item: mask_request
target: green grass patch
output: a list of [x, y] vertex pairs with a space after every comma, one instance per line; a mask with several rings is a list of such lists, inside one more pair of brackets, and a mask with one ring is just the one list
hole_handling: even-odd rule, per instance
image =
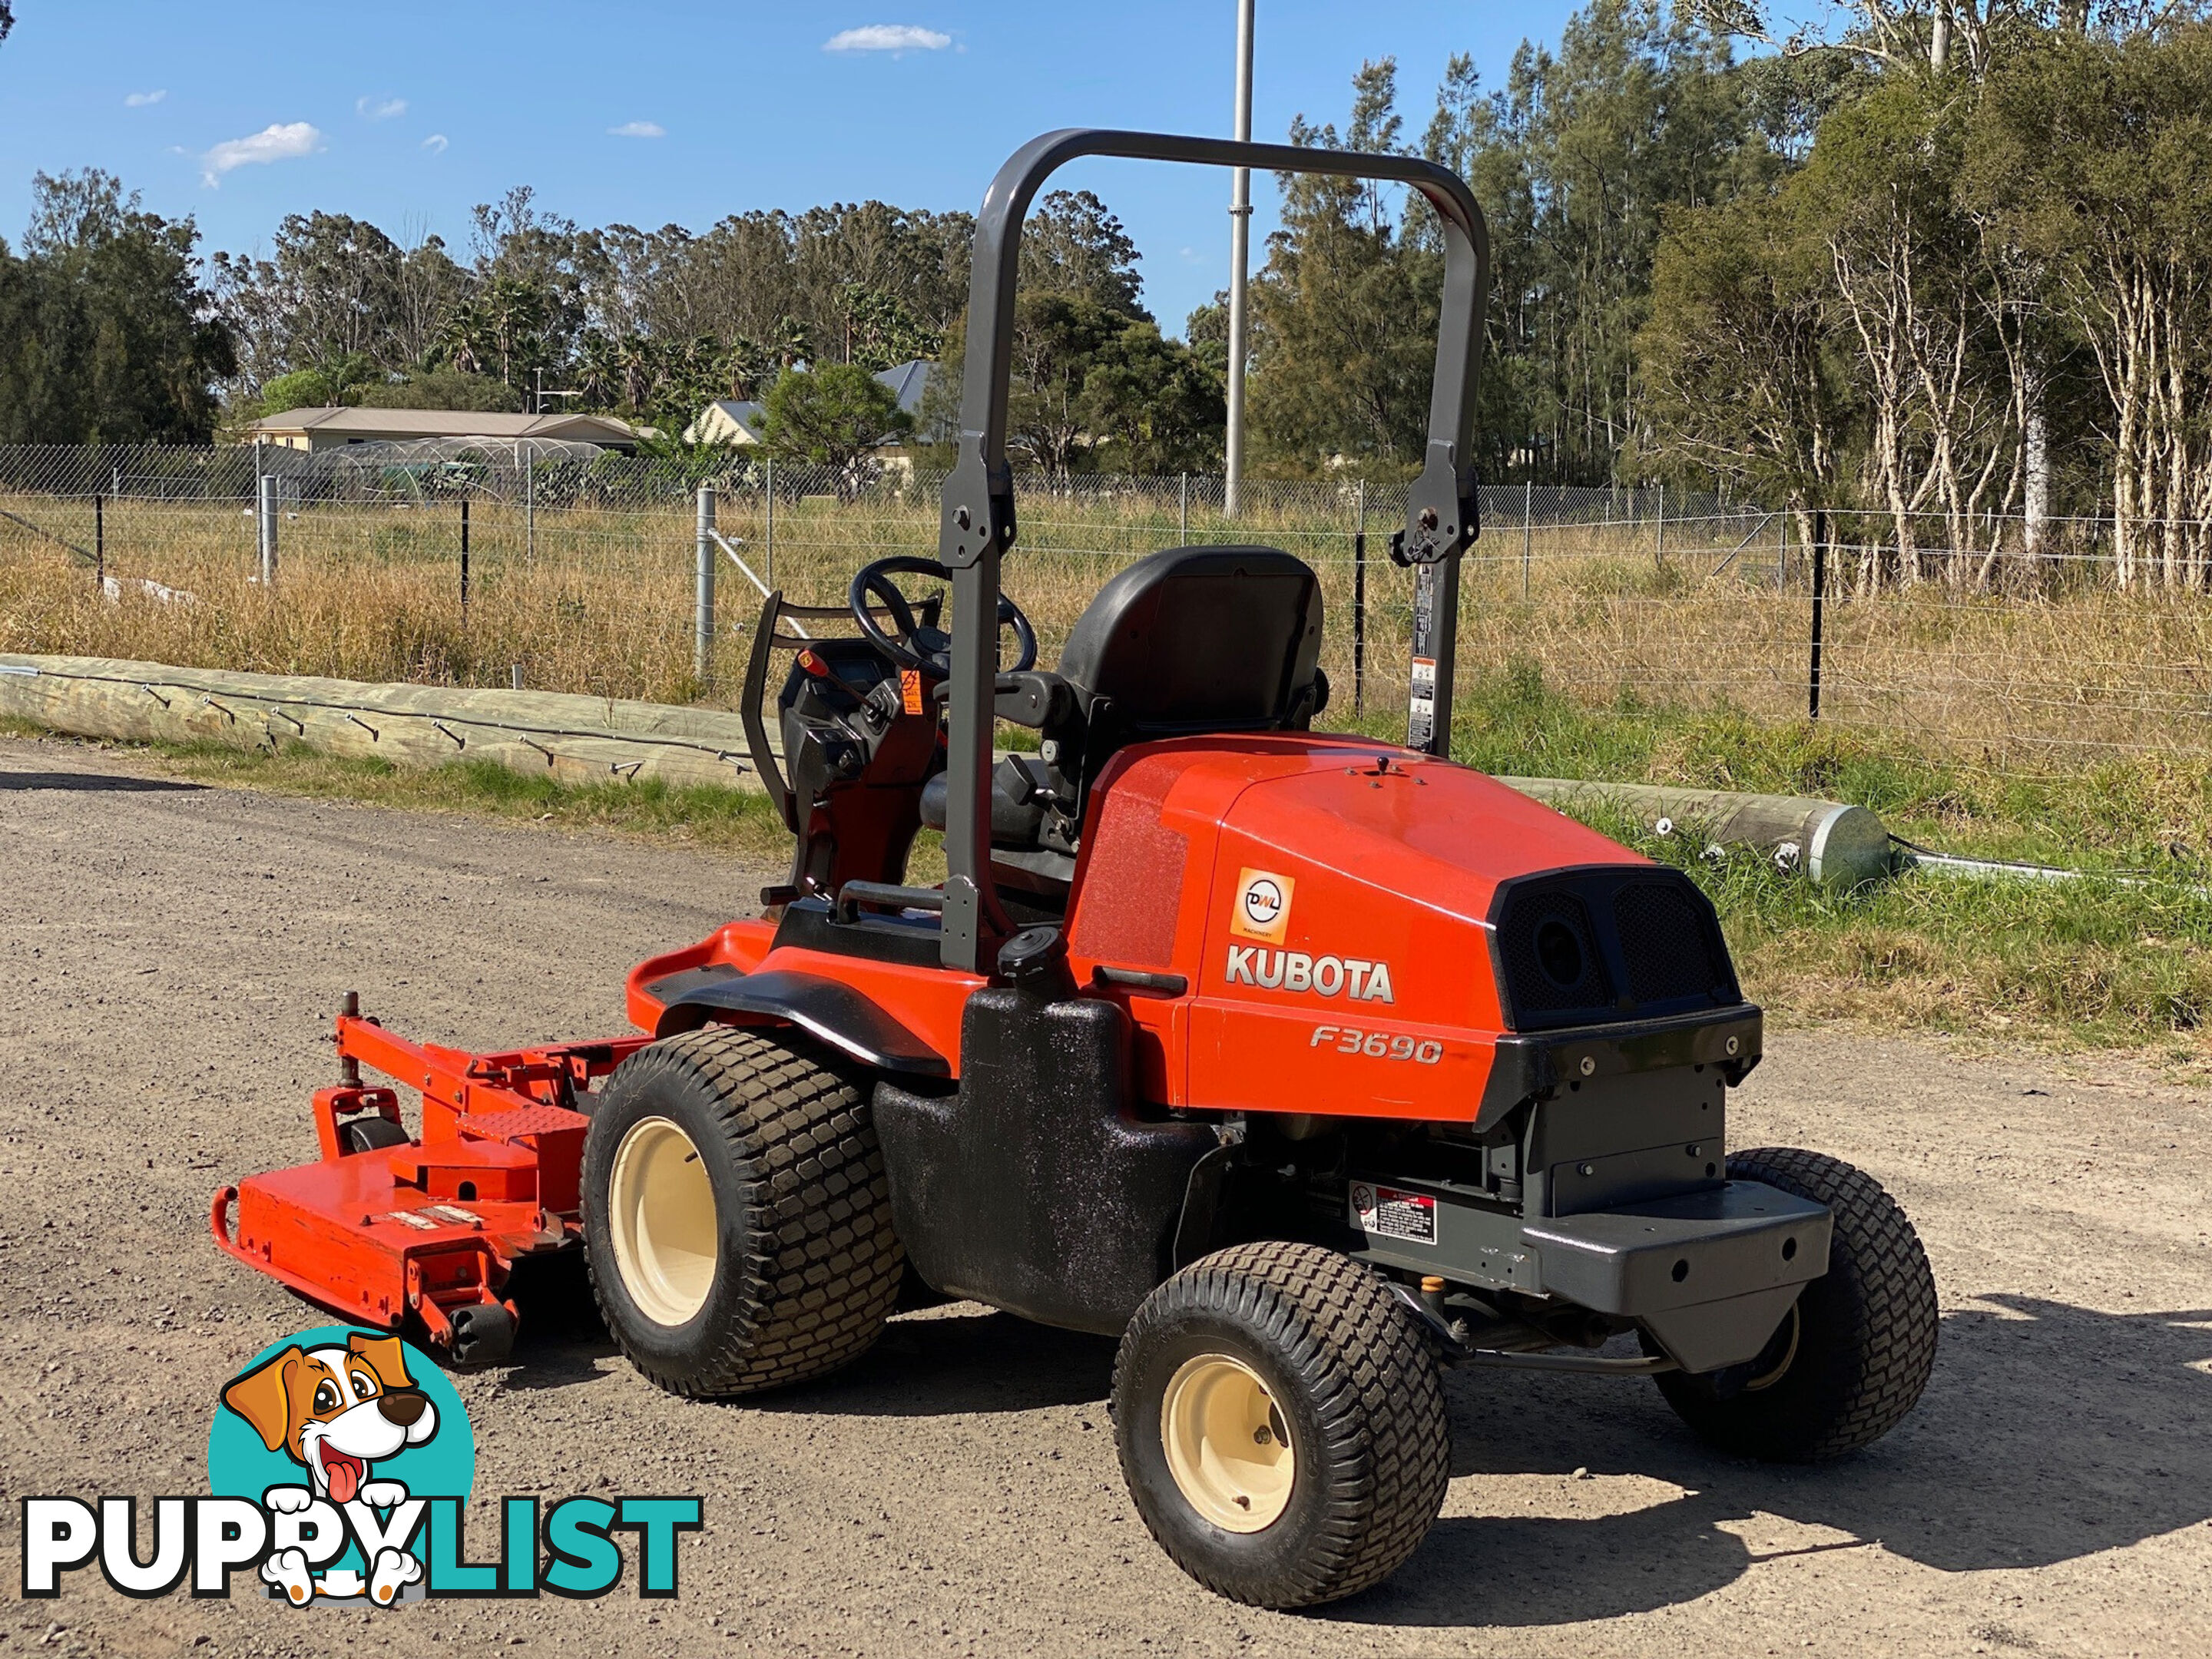
[[[2191, 883], [2212, 880], [2212, 763], [2194, 757], [2136, 754], [2035, 777], [1917, 746], [1910, 732], [1881, 734], [1804, 721], [1759, 721], [1724, 706], [1698, 708], [1625, 696], [1605, 706], [1584, 705], [1550, 687], [1533, 665], [1520, 664], [1463, 684], [1456, 702], [1453, 757], [1491, 774], [1660, 784], [1832, 799], [1863, 806], [1880, 815], [1894, 834], [1942, 851]], [[1358, 728], [1394, 740], [1402, 738], [1402, 716], [1372, 716]]]
[[[1915, 748], [1909, 733], [1873, 734], [1803, 722], [1758, 722], [1727, 708], [1694, 708], [1626, 697], [1595, 708], [1559, 694], [1532, 666], [1518, 665], [1463, 687], [1455, 712], [1454, 757], [1487, 772], [1824, 797], [1869, 807], [1897, 835], [1940, 851], [2040, 863], [2128, 878], [2050, 882], [1914, 872], [1848, 894], [1820, 889], [1747, 853], [1716, 860], [1691, 836], [1657, 837], [1627, 815], [1594, 802], [1576, 815], [1643, 854], [1687, 871], [1716, 902], [1748, 994], [1784, 1017], [2085, 1046], [2151, 1048], [2178, 1061], [2206, 1057], [2212, 998], [2212, 767], [2188, 758], [2137, 756], [2044, 777], [2027, 777]], [[1362, 723], [1378, 738], [1401, 734], [1395, 717]]]

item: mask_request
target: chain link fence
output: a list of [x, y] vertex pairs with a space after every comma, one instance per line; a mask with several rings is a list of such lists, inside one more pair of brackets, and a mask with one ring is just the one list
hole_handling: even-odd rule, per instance
[[[676, 702], [725, 701], [740, 678], [762, 588], [817, 604], [839, 601], [861, 564], [891, 553], [933, 554], [942, 474], [891, 463], [848, 471], [775, 465], [745, 450], [669, 458], [447, 440], [305, 452], [264, 448], [0, 448], [0, 647], [362, 678], [532, 686]], [[2045, 771], [2103, 756], [2212, 753], [2212, 605], [2199, 589], [2116, 581], [2105, 521], [1922, 516], [1902, 538], [1889, 515], [1840, 515], [1819, 528], [1785, 513], [1676, 489], [1509, 486], [1482, 489], [1482, 535], [1465, 562], [1459, 660], [1465, 680], [1516, 671], [1588, 703], [1686, 705], [1784, 720], [1813, 712], [1825, 723], [1907, 734], [1915, 743], [2008, 771]], [[1403, 710], [1412, 580], [1388, 556], [1406, 489], [1348, 480], [1247, 482], [1241, 515], [1227, 519], [1218, 476], [1017, 477], [1019, 533], [1005, 580], [1036, 623], [1047, 664], [1097, 586], [1131, 559], [1173, 544], [1267, 543], [1304, 557], [1324, 581], [1334, 722]], [[718, 592], [706, 660], [694, 656], [697, 490], [713, 489]], [[263, 492], [272, 507], [272, 580], [262, 580]]]

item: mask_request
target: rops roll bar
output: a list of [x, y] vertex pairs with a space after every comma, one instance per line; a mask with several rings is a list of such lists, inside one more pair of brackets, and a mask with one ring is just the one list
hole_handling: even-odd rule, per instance
[[1099, 155], [1401, 181], [1421, 192], [1438, 215], [1447, 247], [1443, 303], [1424, 466], [1410, 491], [1407, 529], [1393, 536], [1394, 555], [1417, 569], [1407, 745], [1443, 755], [1449, 739], [1460, 557], [1479, 531], [1471, 431], [1490, 269], [1485, 219], [1464, 181], [1446, 168], [1419, 158], [1111, 130], [1065, 129], [1034, 138], [1005, 162], [987, 191], [975, 235], [957, 462], [944, 489], [939, 558], [952, 571], [955, 611], [950, 690], [946, 860], [941, 960], [946, 967], [985, 973], [1011, 927], [988, 876], [991, 761], [998, 631], [972, 621], [995, 615], [1002, 555], [1014, 542], [1017, 519], [1006, 444], [1019, 240], [1030, 204], [1045, 179], [1072, 159]]

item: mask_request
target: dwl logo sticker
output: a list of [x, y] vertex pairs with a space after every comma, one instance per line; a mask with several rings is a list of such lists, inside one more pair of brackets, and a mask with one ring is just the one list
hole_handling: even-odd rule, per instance
[[567, 1498], [542, 1515], [537, 1497], [507, 1497], [501, 1504], [499, 1559], [492, 1564], [465, 1559], [462, 1528], [475, 1478], [475, 1445], [466, 1412], [453, 1386], [428, 1358], [391, 1334], [338, 1326], [310, 1330], [266, 1348], [221, 1389], [209, 1439], [210, 1497], [156, 1497], [152, 1554], [143, 1561], [136, 1554], [136, 1497], [24, 1498], [22, 1594], [30, 1597], [58, 1595], [63, 1573], [94, 1561], [112, 1589], [139, 1598], [170, 1594], [189, 1579], [194, 1596], [228, 1596], [232, 1574], [252, 1570], [259, 1593], [294, 1607], [395, 1607], [428, 1597], [603, 1595], [620, 1583], [625, 1561], [618, 1534], [637, 1534], [641, 1596], [675, 1595], [678, 1534], [702, 1527], [702, 1499], [688, 1498]]

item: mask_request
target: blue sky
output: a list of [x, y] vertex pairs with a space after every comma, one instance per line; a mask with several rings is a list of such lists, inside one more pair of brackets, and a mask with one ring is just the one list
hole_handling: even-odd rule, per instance
[[[1073, 124], [1228, 133], [1231, 114], [1235, 0], [1073, 6], [880, 0], [778, 6], [686, 0], [442, 0], [245, 10], [157, 0], [16, 0], [17, 28], [0, 51], [0, 232], [14, 240], [27, 215], [31, 173], [93, 164], [120, 174], [157, 212], [197, 215], [210, 248], [264, 248], [282, 215], [318, 208], [367, 217], [397, 236], [427, 228], [465, 246], [470, 205], [527, 182], [547, 208], [586, 223], [705, 226], [726, 213], [875, 197], [903, 206], [973, 209], [998, 161], [1036, 131]], [[1281, 138], [1294, 114], [1340, 121], [1361, 59], [1395, 55], [1409, 128], [1419, 131], [1449, 54], [1467, 50], [1494, 86], [1524, 34], [1552, 40], [1572, 7], [1553, 0], [1509, 6], [1398, 0], [1259, 0], [1255, 136]], [[1226, 281], [1228, 175], [1138, 163], [1092, 161], [1071, 167], [1057, 181], [1099, 191], [1144, 249], [1147, 301], [1171, 330]], [[1273, 186], [1256, 181], [1264, 233]]]

